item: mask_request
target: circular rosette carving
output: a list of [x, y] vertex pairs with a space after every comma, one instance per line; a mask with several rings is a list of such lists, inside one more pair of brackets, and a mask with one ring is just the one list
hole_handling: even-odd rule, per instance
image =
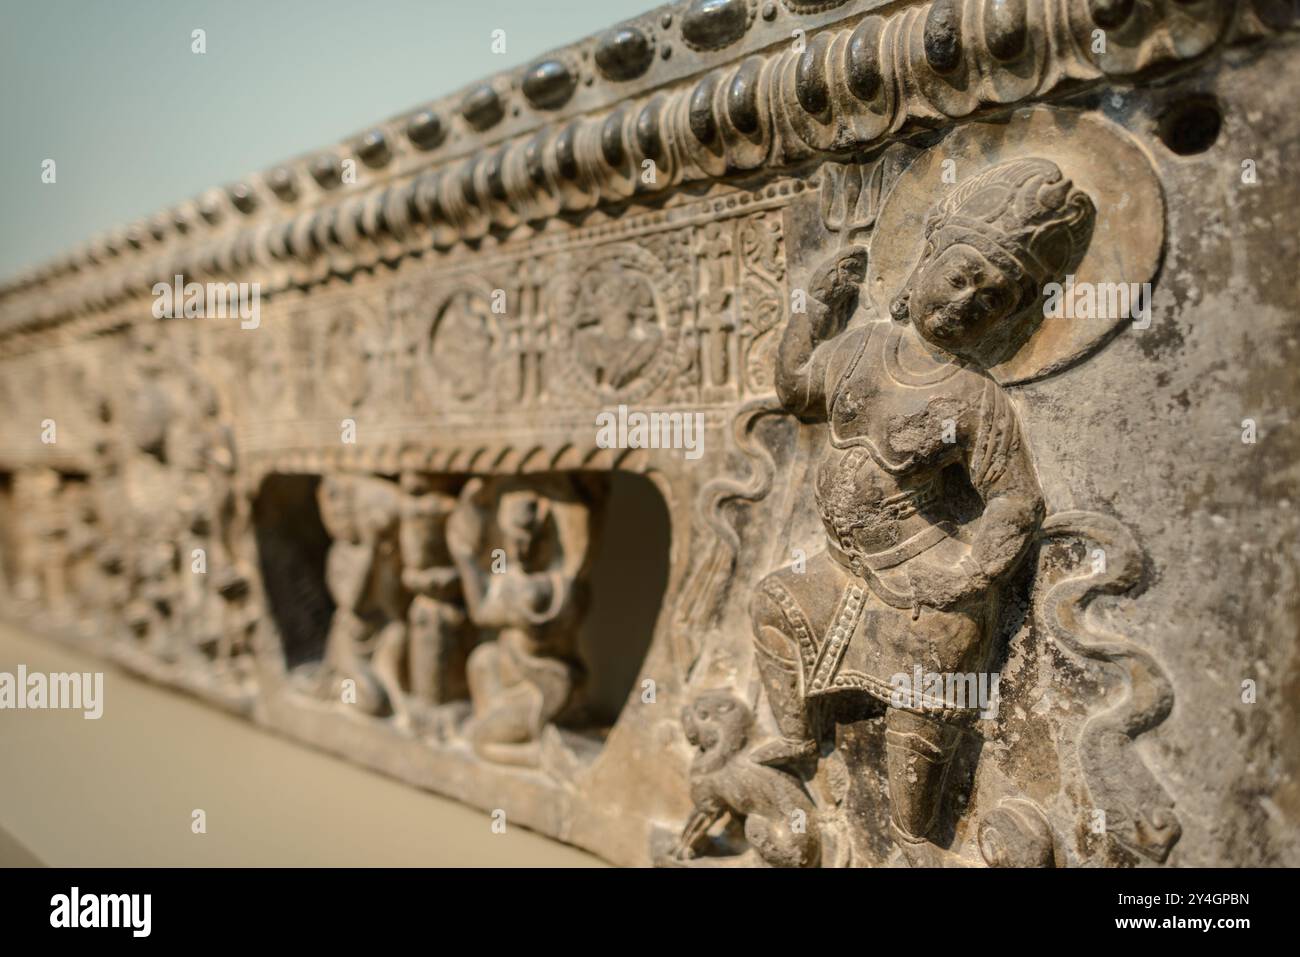
[[[1159, 180], [1145, 152], [1123, 129], [1095, 115], [1038, 107], [1018, 111], [1004, 123], [972, 123], [955, 130], [939, 145], [921, 154], [899, 177], [882, 204], [874, 229], [865, 287], [879, 316], [887, 316], [926, 247], [927, 221], [938, 203], [992, 168], [1018, 160], [1046, 160], [1055, 164], [1063, 178], [1087, 196], [1096, 214], [1077, 266], [1067, 267], [1076, 289], [1131, 291], [1151, 281], [1157, 272], [1164, 244], [1164, 202]], [[1006, 386], [1042, 378], [1066, 368], [1101, 347], [1130, 319], [1132, 312], [1097, 310], [1087, 318], [1044, 318], [1046, 299], [1040, 294], [1036, 307], [1031, 302], [1021, 314], [1028, 324], [1031, 310], [1038, 321], [1012, 354], [993, 365], [988, 371]], [[980, 216], [996, 221], [996, 195], [990, 193]], [[1051, 275], [1051, 281], [1064, 285], [1066, 275]], [[979, 209], [973, 201], [966, 210]]]
[[681, 296], [662, 262], [650, 252], [632, 244], [620, 244], [596, 251], [585, 265], [575, 262], [571, 274], [558, 281], [550, 297], [561, 339], [553, 353], [561, 366], [561, 382], [572, 384], [606, 402], [634, 402], [643, 399], [665, 380], [674, 367], [680, 339], [682, 311]]
[[332, 312], [323, 324], [318, 334], [317, 344], [318, 356], [316, 366], [320, 371], [323, 399], [331, 405], [349, 410], [358, 406], [366, 396], [368, 387], [367, 356], [361, 333], [361, 319], [352, 309], [344, 307]]
[[479, 400], [490, 405], [492, 364], [500, 338], [495, 315], [492, 311], [493, 291], [485, 284], [464, 281], [445, 293], [434, 312], [429, 334], [429, 358], [423, 369], [426, 386], [433, 397], [446, 397], [461, 403]]

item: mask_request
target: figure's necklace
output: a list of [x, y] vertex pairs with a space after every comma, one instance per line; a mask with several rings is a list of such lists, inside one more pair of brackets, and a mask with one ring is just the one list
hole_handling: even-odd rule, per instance
[[940, 362], [922, 348], [909, 350], [912, 354], [909, 358], [916, 358], [918, 351], [924, 368], [919, 370], [905, 368], [902, 361], [901, 351], [904, 341], [904, 335], [912, 328], [894, 324], [882, 347], [882, 356], [885, 368], [890, 377], [900, 385], [912, 387], [924, 387], [937, 384], [957, 374], [965, 365], [964, 360], [954, 359]]
[[895, 462], [884, 455], [868, 435], [864, 433], [847, 439], [840, 436], [836, 427], [836, 408], [866, 351], [871, 339], [872, 327], [867, 327], [864, 331], [861, 340], [845, 370], [840, 376], [831, 397], [828, 410], [828, 438], [833, 447], [840, 450], [857, 448], [865, 450], [880, 468], [890, 474], [903, 474], [911, 470], [916, 456], [910, 456], [902, 462]]

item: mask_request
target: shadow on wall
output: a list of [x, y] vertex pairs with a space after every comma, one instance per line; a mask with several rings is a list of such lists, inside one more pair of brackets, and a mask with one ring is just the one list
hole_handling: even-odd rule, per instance
[[263, 484], [254, 506], [254, 520], [260, 568], [270, 612], [282, 638], [286, 669], [324, 658], [325, 644], [335, 605], [325, 584], [325, 563], [330, 541], [322, 522], [316, 496], [320, 477], [305, 475], [271, 475]]
[[670, 534], [670, 520], [664, 499], [652, 481], [638, 474], [615, 472], [610, 475], [610, 491], [603, 530], [591, 568], [591, 606], [579, 640], [580, 653], [588, 667], [587, 703], [597, 724], [612, 724], [631, 692], [641, 693], [635, 684], [648, 651], [668, 581]]

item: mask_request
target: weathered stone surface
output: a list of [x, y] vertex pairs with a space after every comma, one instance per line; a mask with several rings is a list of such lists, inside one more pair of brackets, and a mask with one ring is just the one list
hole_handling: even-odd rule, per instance
[[1297, 35], [1277, 5], [1215, 1], [709, 2], [667, 6], [618, 28], [88, 244], [0, 289], [0, 586], [8, 614], [293, 737], [626, 863], [672, 866], [1018, 866], [1299, 864], [1297, 576], [1297, 184], [1285, 162], [1299, 150]]

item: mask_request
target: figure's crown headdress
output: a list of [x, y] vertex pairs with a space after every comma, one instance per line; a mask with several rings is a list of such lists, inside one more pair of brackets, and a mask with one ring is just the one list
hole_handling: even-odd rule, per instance
[[926, 235], [933, 256], [956, 243], [971, 245], [1025, 286], [1038, 287], [1076, 268], [1090, 240], [1096, 209], [1090, 197], [1064, 176], [1055, 163], [1043, 158], [1027, 158], [1002, 163], [961, 184], [935, 206], [927, 218]]

